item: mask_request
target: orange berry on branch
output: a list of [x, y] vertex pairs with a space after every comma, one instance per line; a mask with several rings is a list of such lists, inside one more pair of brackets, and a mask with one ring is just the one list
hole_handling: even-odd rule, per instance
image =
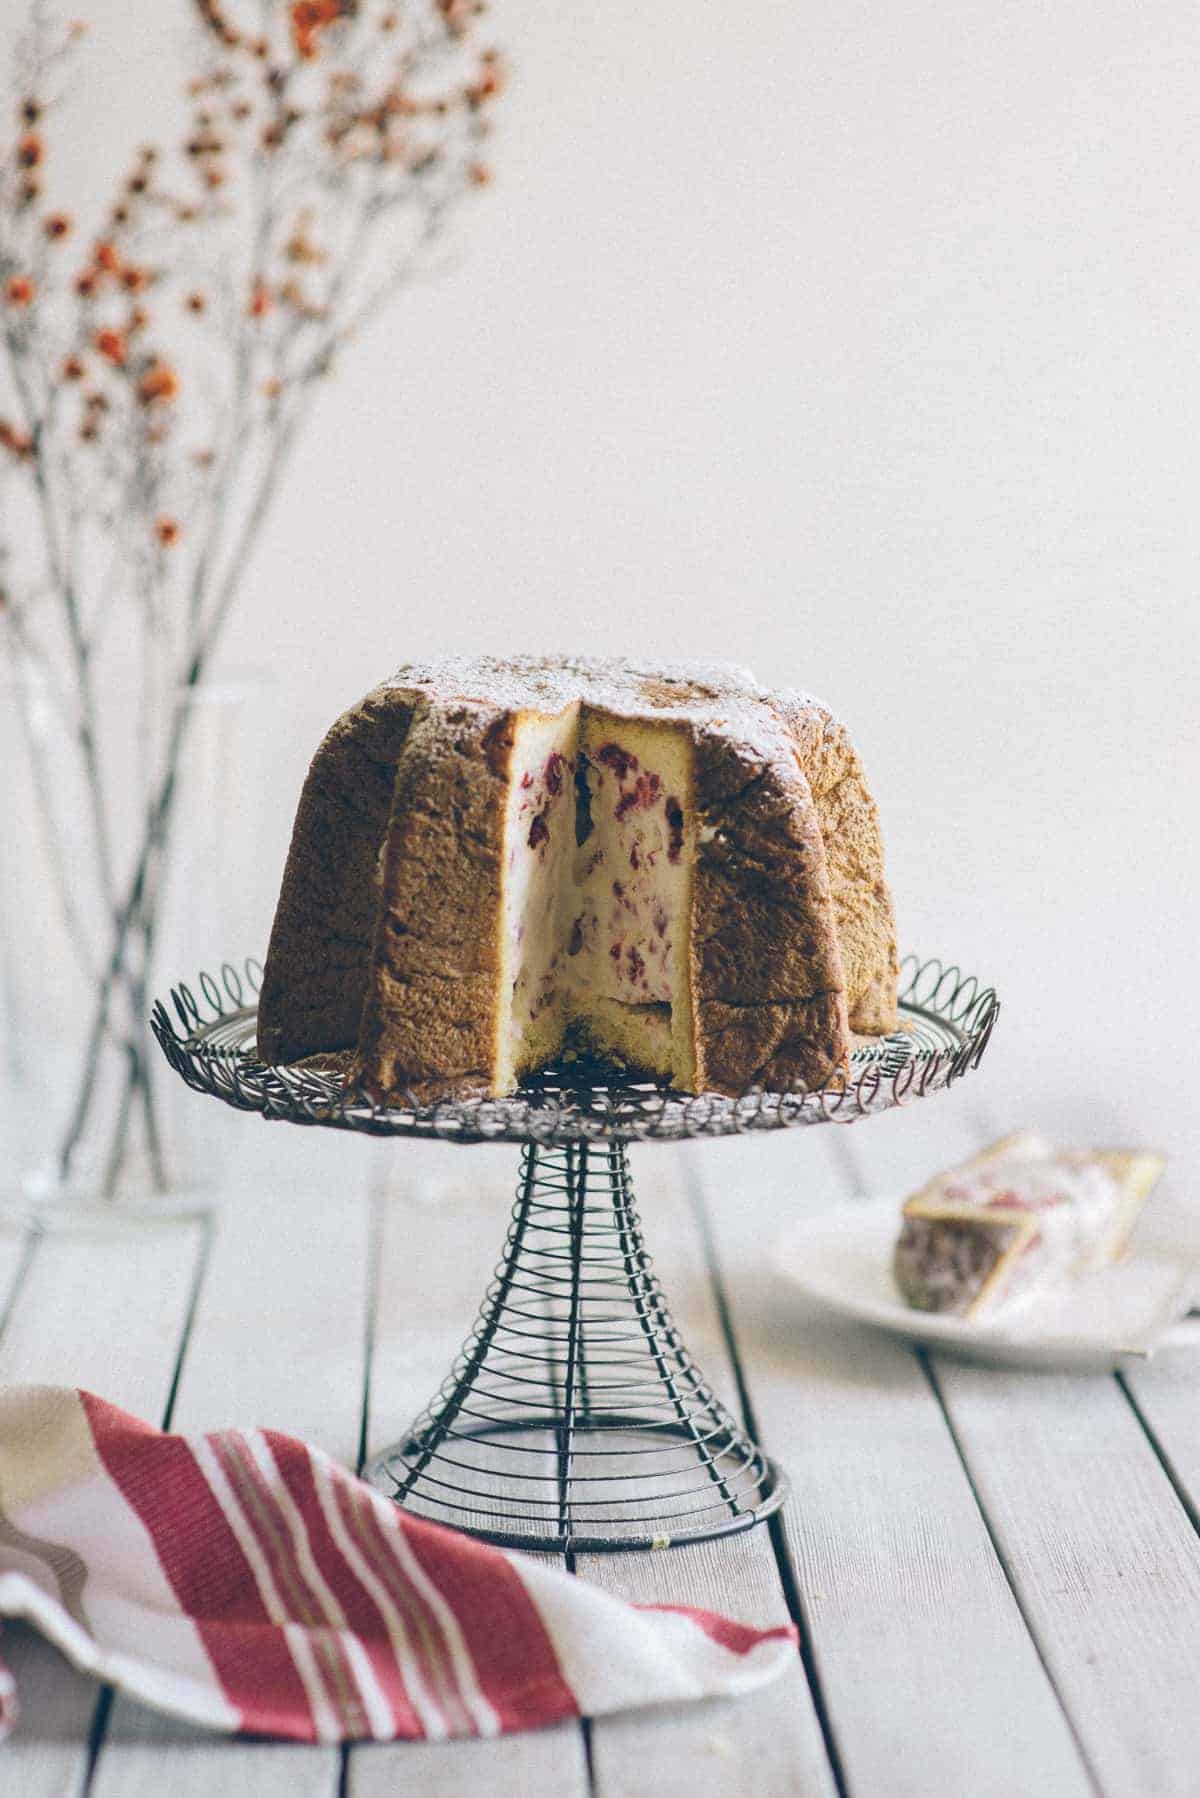
[[502, 91], [503, 79], [498, 63], [486, 61], [479, 76], [465, 91], [465, 96], [470, 106], [477, 106], [495, 97]]
[[284, 252], [287, 260], [295, 264], [318, 264], [326, 260], [325, 252], [314, 243], [303, 228], [296, 230], [285, 244]]
[[262, 280], [256, 280], [253, 285], [248, 303], [248, 314], [254, 318], [262, 318], [268, 313], [272, 305], [272, 296], [270, 290]]
[[61, 240], [68, 236], [72, 227], [71, 217], [65, 213], [57, 212], [47, 216], [43, 222], [43, 228], [45, 236], [52, 240]]
[[30, 277], [22, 275], [12, 275], [5, 286], [5, 295], [8, 305], [15, 307], [26, 307], [34, 300], [36, 292], [35, 284]]
[[180, 385], [177, 375], [170, 365], [160, 360], [155, 360], [145, 369], [138, 382], [137, 392], [139, 401], [144, 405], [148, 406], [171, 401], [178, 395]]
[[318, 32], [337, 22], [344, 12], [343, 0], [294, 0], [290, 13], [294, 48], [303, 60], [310, 60], [316, 56], [318, 49]]
[[17, 164], [24, 169], [32, 169], [38, 167], [43, 160], [44, 150], [43, 141], [38, 133], [31, 131], [22, 136], [17, 147]]
[[165, 547], [170, 547], [178, 541], [180, 534], [180, 526], [174, 518], [166, 515], [160, 515], [155, 522], [155, 535], [159, 544]]
[[85, 373], [85, 366], [79, 355], [71, 354], [64, 358], [60, 371], [63, 380], [72, 382], [81, 380]]
[[97, 331], [93, 338], [93, 344], [98, 353], [116, 367], [124, 366], [127, 356], [127, 344], [125, 334], [116, 328], [108, 327]]
[[442, 15], [445, 25], [452, 35], [459, 36], [465, 31], [468, 18], [472, 10], [468, 0], [437, 0], [438, 10]]
[[25, 459], [32, 451], [32, 439], [6, 419], [0, 419], [0, 447], [7, 449], [16, 459]]
[[122, 265], [120, 254], [115, 244], [108, 240], [102, 240], [95, 245], [94, 260], [96, 268], [106, 274], [116, 274], [120, 272]]

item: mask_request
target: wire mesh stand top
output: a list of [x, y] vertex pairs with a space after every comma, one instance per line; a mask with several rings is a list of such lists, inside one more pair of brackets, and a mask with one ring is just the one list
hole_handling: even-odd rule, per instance
[[544, 1149], [527, 1144], [507, 1239], [475, 1324], [446, 1381], [403, 1440], [370, 1463], [366, 1477], [409, 1509], [505, 1546], [575, 1552], [664, 1547], [741, 1531], [779, 1507], [787, 1481], [721, 1403], [683, 1344], [644, 1246], [622, 1142]]
[[168, 1061], [191, 1087], [268, 1118], [346, 1130], [468, 1143], [502, 1140], [524, 1143], [518, 1191], [506, 1242], [471, 1333], [441, 1388], [401, 1440], [369, 1464], [367, 1477], [410, 1510], [509, 1547], [577, 1552], [663, 1547], [735, 1533], [753, 1525], [783, 1503], [787, 1480], [715, 1395], [681, 1340], [644, 1246], [626, 1158], [626, 1142], [673, 1140], [857, 1119], [947, 1087], [980, 1062], [999, 1012], [995, 994], [951, 965], [908, 958], [901, 970], [902, 1029], [853, 1051], [849, 1076], [816, 1091], [687, 1096], [578, 1059], [547, 1070], [510, 1098], [422, 1103], [410, 1095], [380, 1101], [352, 1083], [338, 1062], [269, 1068], [257, 1058], [255, 996], [261, 971], [256, 962], [230, 965], [170, 994], [177, 1025], [160, 1000], [151, 1025]]
[[568, 1145], [584, 1141], [664, 1141], [856, 1120], [944, 1089], [978, 1064], [994, 1028], [1000, 1005], [993, 990], [951, 964], [910, 956], [901, 964], [899, 1029], [888, 1037], [860, 1041], [852, 1053], [848, 1079], [836, 1074], [823, 1088], [777, 1092], [754, 1090], [736, 1099], [716, 1094], [685, 1095], [580, 1057], [548, 1067], [506, 1098], [453, 1098], [430, 1104], [405, 1093], [381, 1100], [347, 1078], [346, 1057], [316, 1057], [292, 1066], [267, 1066], [257, 1057], [255, 1004], [262, 968], [252, 959], [171, 989], [170, 1002], [156, 1001], [150, 1024], [167, 1060], [189, 1085], [236, 1108], [297, 1124], [468, 1143], [502, 1141]]

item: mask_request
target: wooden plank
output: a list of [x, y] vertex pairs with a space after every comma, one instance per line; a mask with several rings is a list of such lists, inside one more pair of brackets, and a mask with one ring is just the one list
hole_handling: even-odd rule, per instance
[[[836, 1787], [799, 1654], [788, 1672], [763, 1690], [741, 1698], [675, 1706], [596, 1719], [592, 1727], [592, 1763], [596, 1792], [602, 1795], [648, 1790], [667, 1798], [745, 1791], [752, 1794], [832, 1793]], [[788, 1621], [788, 1608], [768, 1529], [759, 1527], [742, 1536], [655, 1553], [637, 1552], [579, 1556], [578, 1573], [608, 1591], [639, 1604], [675, 1603], [715, 1610], [763, 1627]], [[657, 1146], [631, 1150], [631, 1163], [649, 1251], [685, 1343], [722, 1400], [739, 1415], [736, 1380], [723, 1337], [700, 1238], [687, 1198], [679, 1152]]]
[[[198, 1264], [202, 1235], [195, 1225], [177, 1224], [78, 1238], [50, 1235], [40, 1242], [14, 1302], [0, 1353], [0, 1379], [7, 1383], [38, 1381], [87, 1387], [140, 1416], [159, 1419], [167, 1401]], [[88, 1745], [100, 1687], [77, 1672], [24, 1625], [5, 1627], [3, 1652], [16, 1680], [22, 1719], [2, 1754], [11, 1789], [31, 1798], [75, 1789], [85, 1778]]]
[[1195, 1528], [1200, 1530], [1200, 1405], [1197, 1401], [1197, 1383], [1200, 1372], [1196, 1347], [1161, 1351], [1150, 1364], [1129, 1369], [1121, 1378], [1131, 1401]]
[[993, 1373], [939, 1360], [935, 1375], [974, 1483], [1040, 1648], [1101, 1785], [1110, 1792], [1152, 1791], [1165, 1797], [1195, 1793], [1200, 1750], [1200, 1715], [1195, 1704], [1194, 1671], [1200, 1648], [1200, 1543], [1142, 1432], [1111, 1377], [1080, 1378]]
[[[1194, 1703], [1194, 1669], [1200, 1649], [1200, 1541], [1121, 1389], [1111, 1376], [1058, 1376], [979, 1368], [940, 1356], [931, 1358], [933, 1376], [978, 1499], [1033, 1636], [1098, 1785], [1107, 1792], [1152, 1791], [1163, 1798], [1194, 1793], [1200, 1754], [1200, 1712]], [[922, 1172], [956, 1158], [929, 1144]], [[1072, 1134], [1099, 1139], [1107, 1130], [1095, 1124]]]
[[[912, 1149], [908, 1113], [843, 1128], [700, 1146], [690, 1152], [706, 1198], [742, 1365], [764, 1445], [790, 1469], [795, 1492], [784, 1513], [784, 1533], [836, 1748], [854, 1798], [959, 1798], [1020, 1798], [1034, 1789], [1079, 1798], [1091, 1790], [1086, 1770], [997, 1560], [935, 1396], [913, 1352], [879, 1333], [837, 1322], [809, 1306], [768, 1270], [773, 1239], [797, 1213], [838, 1203], [868, 1180], [855, 1172], [853, 1147], [874, 1135], [884, 1170], [877, 1184], [904, 1183], [923, 1156]], [[951, 1098], [929, 1100], [926, 1108], [948, 1107], [932, 1128], [944, 1151]]]
[[219, 1736], [160, 1715], [129, 1700], [118, 1697], [88, 1795], [103, 1794], [103, 1798], [161, 1798], [161, 1794], [232, 1792], [238, 1798], [333, 1798], [338, 1789], [340, 1750], [329, 1748]]
[[[268, 1425], [305, 1439], [353, 1465], [357, 1454], [363, 1386], [368, 1274], [367, 1145], [315, 1136], [300, 1143], [274, 1137], [275, 1174], [241, 1179], [223, 1195], [212, 1251], [179, 1381], [172, 1424], [191, 1434], [228, 1426]], [[257, 1798], [335, 1798], [342, 1763], [339, 1749], [226, 1738], [161, 1717], [132, 1700], [117, 1698], [89, 1798], [150, 1798], [167, 1789], [177, 1798], [206, 1798], [221, 1785]]]
[[365, 1744], [354, 1747], [349, 1758], [347, 1798], [395, 1798], [402, 1792], [420, 1793], [420, 1798], [530, 1798], [574, 1798], [587, 1792], [587, 1774], [581, 1729], [577, 1724], [565, 1723], [543, 1730], [491, 1740], [472, 1740], [431, 1744]]
[[[515, 1149], [398, 1143], [384, 1146], [380, 1166], [378, 1289], [373, 1349], [368, 1438], [373, 1452], [398, 1439], [441, 1382], [472, 1323], [504, 1237], [519, 1165]], [[347, 1798], [389, 1798], [400, 1788], [420, 1790], [425, 1798], [459, 1798], [466, 1791], [487, 1792], [489, 1798], [522, 1798], [530, 1792], [553, 1792], [556, 1798], [584, 1798], [589, 1786], [583, 1735], [580, 1725], [563, 1723], [546, 1730], [487, 1743], [360, 1745], [349, 1756]]]
[[84, 1387], [141, 1416], [158, 1419], [166, 1402], [196, 1271], [202, 1231], [195, 1223], [182, 1222], [79, 1236], [48, 1235], [40, 1242], [18, 1294], [0, 1350], [0, 1375], [6, 1383], [35, 1381]]

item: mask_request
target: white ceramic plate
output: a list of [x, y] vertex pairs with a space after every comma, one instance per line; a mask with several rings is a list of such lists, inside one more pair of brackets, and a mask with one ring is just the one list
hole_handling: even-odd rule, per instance
[[1068, 1294], [1034, 1300], [1008, 1318], [989, 1324], [911, 1310], [900, 1298], [892, 1279], [891, 1260], [900, 1220], [901, 1197], [890, 1197], [844, 1205], [790, 1227], [776, 1245], [775, 1266], [784, 1279], [822, 1307], [900, 1336], [982, 1362], [1063, 1371], [1105, 1371], [1168, 1347], [1200, 1347], [1200, 1319], [1183, 1317], [1200, 1292], [1200, 1246], [1195, 1219], [1149, 1212], [1154, 1228], [1139, 1229], [1122, 1263], [1077, 1282]]

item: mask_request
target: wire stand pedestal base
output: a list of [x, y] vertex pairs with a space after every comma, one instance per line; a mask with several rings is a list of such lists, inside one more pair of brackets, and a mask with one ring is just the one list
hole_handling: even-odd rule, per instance
[[153, 1009], [152, 1028], [168, 1062], [189, 1086], [240, 1110], [303, 1126], [461, 1144], [506, 1141], [524, 1144], [521, 1176], [507, 1239], [471, 1334], [441, 1389], [402, 1440], [368, 1465], [376, 1487], [413, 1511], [509, 1547], [581, 1552], [660, 1547], [737, 1533], [775, 1511], [788, 1491], [784, 1477], [716, 1397], [681, 1340], [643, 1244], [626, 1158], [626, 1142], [667, 1142], [854, 1121], [946, 1089], [979, 1065], [999, 1013], [996, 994], [951, 964], [908, 956], [901, 967], [898, 1031], [853, 1048], [849, 1072], [814, 1090], [686, 1095], [580, 1058], [546, 1069], [505, 1099], [464, 1097], [427, 1104], [411, 1093], [382, 1098], [357, 1084], [336, 1054], [291, 1066], [268, 1065], [258, 1057], [256, 1006], [262, 968], [253, 959], [199, 975], [199, 995], [183, 983]]
[[369, 1463], [366, 1477], [407, 1509], [507, 1547], [589, 1552], [696, 1542], [746, 1529], [776, 1509], [787, 1495], [787, 1480], [719, 1401], [680, 1338], [643, 1242], [623, 1142], [546, 1148], [527, 1143], [507, 1240], [477, 1320], [445, 1383], [402, 1440]]

